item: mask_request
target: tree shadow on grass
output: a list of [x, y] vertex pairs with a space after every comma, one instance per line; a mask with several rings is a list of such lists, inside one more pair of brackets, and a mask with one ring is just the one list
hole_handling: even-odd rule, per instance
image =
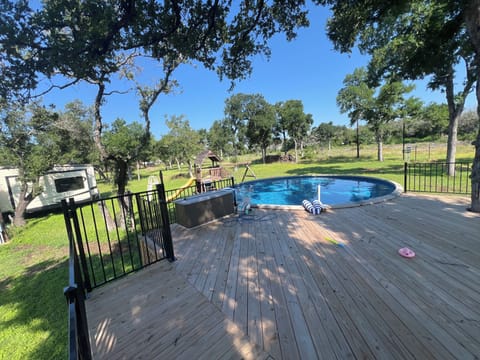
[[51, 259], [27, 267], [21, 275], [14, 277], [9, 277], [0, 281], [0, 306], [8, 311], [3, 313], [0, 333], [3, 333], [0, 343], [0, 358], [19, 359], [58, 359], [67, 358], [67, 306], [63, 291], [68, 281], [68, 260], [58, 259]]

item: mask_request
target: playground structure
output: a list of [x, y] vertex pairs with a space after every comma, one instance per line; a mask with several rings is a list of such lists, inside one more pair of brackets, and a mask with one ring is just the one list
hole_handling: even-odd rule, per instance
[[[224, 167], [219, 165], [221, 159], [216, 154], [209, 150], [206, 150], [199, 154], [194, 161], [194, 177], [190, 178], [185, 184], [173, 192], [169, 191], [166, 200], [169, 202], [176, 200], [182, 197], [187, 197], [203, 193], [214, 190], [218, 190], [225, 187], [225, 180], [233, 179], [230, 186], [234, 186], [233, 177], [229, 171]], [[163, 176], [161, 170], [159, 176], [153, 175], [149, 177], [147, 190], [152, 191], [158, 183], [163, 183]], [[245, 167], [241, 182], [247, 177], [257, 178], [252, 169], [249, 167], [249, 163], [238, 163], [234, 165], [236, 167], [240, 166]], [[202, 167], [203, 163], [207, 158], [211, 161], [211, 165], [206, 167]]]
[[185, 184], [177, 190], [176, 189], [175, 193], [170, 196], [169, 195], [166, 199], [168, 203], [169, 202], [176, 199], [187, 189], [195, 182], [195, 178], [192, 178], [188, 180], [186, 184]]
[[[215, 182], [221, 180], [231, 177], [230, 173], [223, 167], [219, 165], [221, 159], [214, 153], [210, 150], [205, 150], [197, 156], [194, 162], [195, 175], [195, 179], [197, 188], [197, 192], [200, 193], [216, 189]], [[207, 157], [211, 162], [211, 166], [202, 168], [202, 164]]]

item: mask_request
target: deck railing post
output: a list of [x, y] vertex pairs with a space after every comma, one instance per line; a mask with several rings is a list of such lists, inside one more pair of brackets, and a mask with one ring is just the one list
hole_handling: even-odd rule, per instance
[[407, 190], [407, 179], [408, 167], [408, 163], [406, 162], [404, 162], [404, 191], [406, 194]]
[[163, 171], [161, 170], [159, 170], [159, 179], [161, 184], [164, 184]]
[[164, 184], [157, 184], [157, 191], [159, 199], [161, 217], [163, 226], [162, 227], [163, 237], [164, 241], [164, 245], [166, 256], [169, 261], [175, 261], [173, 242], [171, 233], [169, 216], [165, 193]]
[[67, 232], [69, 247], [69, 286], [64, 289], [64, 294], [67, 300], [68, 308], [68, 325], [69, 359], [83, 359], [88, 360], [92, 359], [91, 347], [90, 343], [85, 304], [85, 291], [83, 287], [83, 281], [80, 269], [79, 261], [74, 239], [73, 230], [71, 224], [72, 208], [67, 205], [67, 200], [62, 200], [62, 204]]
[[89, 336], [85, 303], [84, 296], [75, 283], [70, 285], [64, 289], [64, 294], [67, 299], [69, 310], [69, 356], [71, 360], [81, 359], [90, 360], [92, 359], [91, 346]]
[[75, 237], [77, 244], [79, 260], [82, 270], [85, 289], [89, 292], [91, 292], [92, 288], [89, 274], [88, 269], [82, 238], [81, 231], [77, 215], [75, 202], [73, 198], [69, 198], [69, 208], [73, 223], [75, 233]]

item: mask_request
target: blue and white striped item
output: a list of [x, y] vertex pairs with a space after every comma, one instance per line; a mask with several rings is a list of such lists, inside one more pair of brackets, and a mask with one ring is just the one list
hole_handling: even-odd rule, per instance
[[312, 203], [308, 200], [304, 199], [302, 203], [306, 211], [307, 211], [313, 214], [314, 212], [314, 207]]
[[320, 214], [322, 212], [323, 208], [322, 203], [318, 200], [314, 200], [312, 203], [312, 204], [314, 208], [313, 214]]

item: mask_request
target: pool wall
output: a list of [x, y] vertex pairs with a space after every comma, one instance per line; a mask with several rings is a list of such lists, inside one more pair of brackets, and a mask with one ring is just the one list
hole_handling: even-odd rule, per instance
[[[312, 175], [296, 176], [289, 176], [273, 177], [245, 182], [238, 184], [239, 186], [243, 185], [247, 185], [250, 183], [254, 184], [256, 182], [264, 180], [266, 181], [270, 180], [292, 178], [322, 177], [329, 178], [348, 179], [364, 181], [372, 181], [386, 183], [394, 187], [393, 188], [392, 192], [383, 196], [375, 197], [364, 200], [353, 202], [348, 202], [336, 204], [324, 204], [330, 209], [336, 209], [356, 207], [381, 203], [395, 198], [401, 195], [403, 188], [400, 184], [389, 180], [360, 175], [339, 175], [317, 174]], [[271, 209], [281, 209], [300, 210], [304, 210], [303, 205], [284, 205], [262, 204], [252, 204], [252, 208]]]

